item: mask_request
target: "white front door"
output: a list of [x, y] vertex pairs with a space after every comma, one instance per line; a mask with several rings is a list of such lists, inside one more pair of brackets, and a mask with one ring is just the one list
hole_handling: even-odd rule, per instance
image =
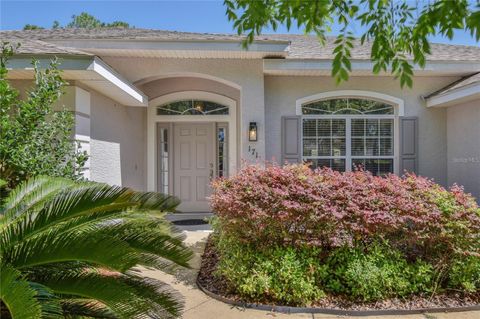
[[214, 177], [215, 159], [215, 123], [204, 123], [200, 124], [186, 123], [174, 123], [174, 130], [173, 141], [174, 145], [173, 172], [174, 195], [180, 199], [181, 203], [177, 210], [184, 212], [206, 212], [210, 211], [210, 206], [207, 197], [211, 195], [210, 180]]

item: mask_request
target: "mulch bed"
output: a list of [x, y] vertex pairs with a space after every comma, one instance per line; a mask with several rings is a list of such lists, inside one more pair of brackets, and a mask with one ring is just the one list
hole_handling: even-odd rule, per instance
[[[415, 296], [405, 299], [394, 298], [375, 302], [355, 302], [341, 296], [330, 295], [321, 299], [309, 307], [351, 311], [392, 310], [412, 310], [432, 308], [451, 308], [480, 306], [480, 292], [473, 294], [467, 294], [452, 292], [432, 296]], [[198, 283], [205, 289], [212, 293], [223, 297], [235, 302], [270, 305], [279, 305], [275, 301], [266, 299], [264, 300], [250, 300], [241, 297], [229, 288], [226, 279], [214, 274], [217, 269], [217, 265], [219, 257], [210, 238], [208, 239], [202, 259], [201, 267], [198, 276]], [[295, 305], [285, 305], [289, 307]]]

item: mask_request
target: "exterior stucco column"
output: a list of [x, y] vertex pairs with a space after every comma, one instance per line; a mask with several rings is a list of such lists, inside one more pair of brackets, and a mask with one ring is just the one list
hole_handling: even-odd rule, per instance
[[[90, 127], [91, 101], [90, 93], [87, 91], [77, 86], [67, 86], [65, 89], [65, 93], [58, 102], [59, 107], [65, 107], [70, 111], [74, 112], [75, 118], [74, 139], [79, 141], [79, 146], [81, 151], [86, 151], [88, 156], [90, 156], [90, 141], [91, 131]], [[90, 157], [82, 170], [83, 176], [87, 179], [91, 179], [90, 168]]]

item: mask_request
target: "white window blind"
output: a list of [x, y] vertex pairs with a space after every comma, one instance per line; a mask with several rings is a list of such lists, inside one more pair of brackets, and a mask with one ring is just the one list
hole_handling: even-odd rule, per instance
[[349, 171], [361, 167], [370, 171], [375, 175], [383, 175], [394, 171], [394, 116], [393, 107], [382, 103], [353, 99], [354, 103], [350, 102], [350, 98], [309, 103], [303, 106], [304, 112], [302, 136], [303, 154], [303, 161], [311, 163], [313, 168], [325, 166], [340, 171]]

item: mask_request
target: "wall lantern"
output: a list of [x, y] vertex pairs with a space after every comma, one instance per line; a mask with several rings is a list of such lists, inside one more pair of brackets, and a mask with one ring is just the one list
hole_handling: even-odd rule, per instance
[[255, 140], [256, 142], [258, 137], [257, 134], [257, 123], [255, 122], [250, 122], [249, 125], [249, 141], [254, 142]]

